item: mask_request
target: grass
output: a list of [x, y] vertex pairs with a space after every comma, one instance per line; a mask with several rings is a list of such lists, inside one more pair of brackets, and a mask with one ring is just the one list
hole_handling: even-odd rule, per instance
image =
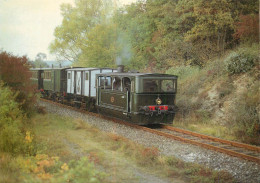
[[184, 119], [175, 120], [173, 124], [174, 127], [177, 127], [185, 129], [199, 133], [216, 137], [228, 140], [236, 140], [238, 139], [234, 136], [234, 132], [232, 129], [228, 128], [225, 126], [217, 124], [213, 124], [206, 121], [202, 122], [203, 121], [193, 121], [192, 119], [186, 118]]
[[[109, 183], [120, 182], [138, 182], [147, 180], [147, 177], [170, 180], [181, 183], [186, 182], [233, 182], [232, 178], [229, 174], [210, 170], [199, 165], [190, 163], [186, 163], [178, 159], [171, 157], [162, 156], [157, 148], [150, 148], [144, 147], [129, 140], [111, 133], [106, 133], [99, 130], [78, 119], [75, 119], [50, 114], [46, 115], [38, 115], [33, 118], [33, 122], [35, 125], [35, 141], [37, 145], [37, 152], [35, 156], [23, 157], [12, 157], [8, 155], [0, 155], [0, 182], [63, 182], [65, 177], [72, 182], [79, 182], [82, 180], [94, 180], [94, 182], [105, 182]], [[78, 175], [77, 179], [73, 178]], [[18, 175], [14, 177], [11, 175]]]

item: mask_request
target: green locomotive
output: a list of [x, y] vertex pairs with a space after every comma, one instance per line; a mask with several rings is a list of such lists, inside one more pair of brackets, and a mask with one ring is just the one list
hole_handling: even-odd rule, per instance
[[134, 123], [142, 125], [162, 123], [172, 123], [176, 112], [175, 100], [177, 88], [177, 76], [164, 74], [136, 73], [130, 73], [119, 72], [115, 73], [111, 73], [97, 74], [96, 84], [97, 88], [97, 92], [96, 107], [100, 113], [121, 118], [125, 120], [130, 121]]

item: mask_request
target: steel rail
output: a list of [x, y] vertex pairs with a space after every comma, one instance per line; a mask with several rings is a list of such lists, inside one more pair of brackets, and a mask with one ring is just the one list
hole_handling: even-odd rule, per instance
[[210, 136], [202, 134], [197, 133], [190, 131], [178, 128], [166, 125], [162, 125], [162, 128], [178, 132], [185, 134], [191, 135], [194, 136], [205, 139], [208, 139], [213, 141], [222, 143], [223, 144], [227, 144], [231, 145], [235, 147], [244, 148], [249, 150], [254, 151], [260, 152], [260, 147], [250, 145], [233, 141], [226, 140], [215, 137]]
[[[260, 157], [251, 156], [243, 153], [238, 152], [220, 147], [205, 143], [193, 140], [186, 138], [181, 137], [177, 135], [174, 135], [158, 131], [160, 132], [158, 133], [159, 132], [154, 132], [158, 134], [160, 133], [161, 135], [166, 136], [167, 134], [167, 137], [171, 138], [185, 142], [192, 144], [193, 144], [204, 147], [205, 148], [220, 152], [233, 156], [245, 159], [256, 162], [256, 163], [260, 164]], [[202, 139], [205, 139], [204, 135], [201, 135], [204, 137], [201, 137], [197, 134], [195, 132], [195, 135], [188, 133], [184, 130], [176, 128], [178, 132], [183, 134], [187, 134], [198, 137]], [[221, 139], [219, 141], [215, 139], [213, 138], [215, 137], [211, 137], [206, 139], [214, 141], [217, 142], [219, 142], [223, 144], [227, 144], [225, 143], [222, 143], [226, 140]], [[243, 143], [238, 143], [240, 148], [248, 149], [246, 144], [240, 145]], [[227, 141], [229, 142], [228, 145], [229, 145], [233, 146], [233, 144], [236, 144], [236, 142], [230, 143], [232, 141]], [[259, 147], [255, 147], [256, 149]], [[222, 140], [223, 140], [223, 142], [221, 142]], [[239, 147], [237, 146], [235, 146], [235, 147]], [[194, 133], [193, 131], [192, 133]], [[250, 148], [249, 150], [251, 150]], [[183, 133], [184, 132], [186, 133]]]
[[[181, 141], [187, 143], [196, 145], [212, 150], [227, 154], [233, 156], [249, 160], [257, 163], [260, 164], [260, 158], [241, 153], [227, 149], [226, 149], [209, 144], [200, 142], [186, 138], [180, 137], [180, 136], [167, 133], [161, 131], [138, 125], [137, 125], [130, 123], [111, 117], [105, 116], [95, 113], [80, 109], [78, 109], [74, 107], [59, 103], [44, 99], [39, 99], [46, 102], [52, 103], [61, 107], [67, 108], [76, 111], [105, 119], [111, 120], [114, 122], [132, 127], [138, 129], [152, 133], [169, 138], [175, 140]], [[246, 148], [246, 149], [255, 151], [259, 152], [260, 147], [255, 147], [253, 146], [249, 147], [250, 145], [234, 142], [212, 137], [181, 129], [165, 125], [162, 125], [162, 128], [167, 129], [172, 131], [176, 131], [183, 134], [186, 134], [201, 138], [202, 139], [213, 140], [211, 141], [221, 142], [224, 144], [234, 145], [235, 147]]]

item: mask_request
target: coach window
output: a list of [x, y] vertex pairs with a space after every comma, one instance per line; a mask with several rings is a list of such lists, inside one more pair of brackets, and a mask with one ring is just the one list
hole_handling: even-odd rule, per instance
[[47, 79], [47, 72], [44, 72], [44, 79]]
[[44, 79], [51, 79], [51, 72], [50, 71], [46, 71], [45, 73], [44, 71]]
[[126, 91], [131, 91], [131, 82], [129, 78], [125, 77], [122, 79], [123, 85], [123, 90]]
[[118, 77], [114, 77], [113, 80], [113, 85], [111, 86], [113, 86], [112, 90], [115, 90], [122, 91], [122, 85], [121, 78]]

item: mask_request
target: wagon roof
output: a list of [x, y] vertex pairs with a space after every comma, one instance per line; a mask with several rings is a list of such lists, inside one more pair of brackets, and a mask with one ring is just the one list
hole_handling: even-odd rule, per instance
[[112, 73], [101, 73], [96, 75], [101, 76], [111, 76], [126, 77], [141, 77], [139, 76], [144, 77], [173, 77], [177, 78], [179, 76], [166, 74], [154, 73], [134, 73], [128, 72], [130, 73], [124, 73], [114, 72]]
[[[112, 68], [70, 68], [66, 70], [69, 71], [87, 71], [94, 70], [107, 69], [111, 69], [112, 71]], [[114, 68], [113, 70], [115, 70]]]

